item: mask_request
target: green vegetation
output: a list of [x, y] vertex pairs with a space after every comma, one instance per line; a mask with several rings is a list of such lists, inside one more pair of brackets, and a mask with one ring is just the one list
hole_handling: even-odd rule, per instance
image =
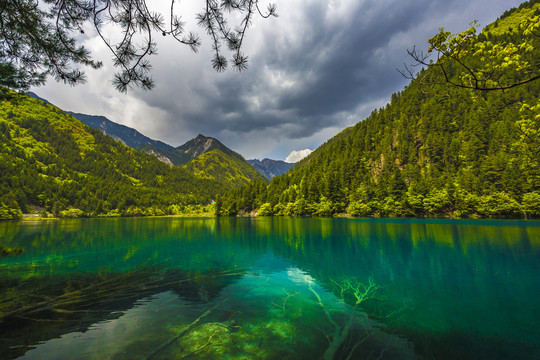
[[[477, 21], [471, 23], [471, 27], [463, 32], [452, 34], [443, 28], [433, 37], [429, 41], [429, 48], [426, 54], [413, 49], [409, 54], [415, 62], [412, 66], [406, 68], [406, 72], [401, 74], [407, 77], [424, 84], [435, 84], [446, 83], [457, 87], [485, 91], [495, 91], [509, 89], [533, 81], [540, 79], [540, 72], [537, 53], [540, 24], [540, 5], [537, 0], [532, 0], [504, 14], [502, 18], [489, 26], [477, 36]], [[413, 68], [418, 66], [430, 68], [431, 72], [421, 72], [417, 74]], [[436, 63], [429, 57], [436, 54]]]
[[0, 220], [17, 220], [22, 218], [22, 212], [18, 203], [17, 202], [13, 193], [8, 193], [0, 196]]
[[[98, 129], [117, 140], [132, 148], [146, 152], [156, 156], [166, 163], [177, 165], [182, 165], [188, 162], [192, 158], [187, 154], [180, 152], [175, 148], [160, 141], [154, 140], [145, 136], [134, 129], [114, 122], [103, 116], [90, 115], [66, 111], [67, 114], [73, 115], [76, 119], [93, 128]], [[33, 93], [29, 93], [30, 96], [46, 101]]]
[[[175, 150], [180, 154], [193, 159], [181, 167], [170, 166], [157, 160], [154, 156], [129, 148], [90, 128], [55, 107], [8, 90], [0, 90], [0, 219], [19, 219], [34, 206], [44, 207], [43, 215], [57, 217], [169, 215], [193, 214], [227, 216], [240, 214], [333, 216], [343, 214], [356, 216], [540, 217], [540, 82], [534, 80], [540, 66], [538, 24], [540, 5], [537, 1], [530, 1], [504, 15], [477, 36], [475, 27], [455, 35], [443, 31], [430, 40], [432, 52], [444, 52], [440, 62], [428, 66], [404, 91], [393, 95], [390, 104], [372, 113], [367, 119], [339, 133], [301, 162], [288, 174], [274, 178], [270, 184], [240, 156], [213, 139], [201, 135]], [[503, 91], [465, 91], [463, 87], [488, 90], [507, 89]]]
[[[45, 212], [55, 217], [167, 215], [179, 215], [187, 213], [203, 214], [214, 213], [210, 204], [217, 194], [238, 185], [247, 183], [250, 179], [241, 164], [237, 164], [226, 156], [213, 157], [210, 153], [195, 164], [182, 167], [169, 166], [151, 155], [129, 148], [96, 130], [89, 127], [57, 108], [27, 96], [3, 89], [0, 113], [0, 219], [19, 219], [33, 206], [45, 207]], [[211, 161], [210, 173], [205, 173], [204, 168]], [[223, 171], [222, 166], [231, 168]], [[256, 173], [257, 178], [263, 177]]]
[[265, 181], [265, 177], [238, 155], [234, 156], [225, 153], [219, 148], [203, 153], [185, 165], [185, 168], [194, 173], [197, 177], [234, 184], [235, 186], [240, 185], [246, 185], [255, 179], [261, 181]]
[[[448, 85], [440, 69], [431, 67], [419, 75], [433, 85], [429, 87], [415, 80], [403, 91], [393, 95], [390, 103], [385, 107], [374, 111], [367, 119], [341, 132], [295, 166], [291, 172], [273, 179], [268, 186], [256, 181], [221, 198], [218, 214], [224, 216], [257, 211], [259, 215], [305, 215], [328, 216], [343, 214], [364, 216], [540, 217], [540, 107], [539, 103], [540, 81], [530, 81], [503, 91], [468, 91], [456, 86]], [[498, 24], [507, 30], [499, 31], [496, 23], [478, 36], [467, 36], [468, 49], [476, 49], [477, 45], [489, 41], [494, 49], [500, 44], [533, 44], [517, 59], [536, 72], [540, 66], [540, 38], [525, 27], [510, 30], [506, 25], [516, 21], [521, 22], [524, 13], [539, 15], [540, 7], [531, 2], [527, 6], [507, 14]], [[506, 66], [505, 71], [497, 73], [499, 81], [510, 84], [522, 81], [523, 67]], [[448, 61], [444, 63], [446, 73], [455, 84], [464, 81], [461, 64]], [[483, 69], [478, 58], [472, 58], [470, 68]], [[491, 87], [493, 79], [483, 83]]]

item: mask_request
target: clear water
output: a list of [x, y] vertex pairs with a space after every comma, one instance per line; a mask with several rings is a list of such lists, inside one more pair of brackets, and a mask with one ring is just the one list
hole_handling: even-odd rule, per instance
[[0, 243], [10, 247], [24, 247], [22, 256], [0, 259], [0, 359], [425, 359], [540, 359], [540, 221], [480, 221], [282, 218], [137, 218], [133, 219], [96, 219], [27, 223], [0, 223]]

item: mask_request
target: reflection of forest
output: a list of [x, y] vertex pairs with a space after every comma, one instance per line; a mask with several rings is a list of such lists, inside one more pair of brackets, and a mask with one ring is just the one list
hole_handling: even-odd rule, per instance
[[26, 281], [21, 282], [4, 274], [0, 278], [0, 353], [4, 359], [18, 358], [37, 344], [50, 339], [58, 338], [64, 334], [76, 332], [86, 332], [90, 326], [101, 321], [119, 318], [138, 301], [166, 291], [173, 292], [180, 298], [193, 304], [207, 304], [217, 297], [221, 290], [240, 277], [242, 273], [236, 270], [215, 269], [204, 273], [193, 271], [183, 271], [179, 269], [159, 269], [148, 267], [143, 267], [124, 273], [102, 271], [96, 274], [83, 273], [48, 277], [34, 277]]

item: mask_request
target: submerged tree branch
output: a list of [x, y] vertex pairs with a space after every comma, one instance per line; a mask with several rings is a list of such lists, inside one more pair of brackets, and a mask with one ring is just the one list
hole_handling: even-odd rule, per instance
[[[222, 301], [213, 307], [207, 310], [196, 319], [185, 327], [182, 331], [178, 334], [159, 346], [154, 350], [153, 350], [151, 354], [144, 358], [144, 360], [151, 360], [157, 355], [165, 349], [184, 336], [193, 328], [198, 325], [201, 320], [209, 315], [224, 302]], [[205, 347], [210, 341], [213, 335], [212, 334], [205, 345], [204, 344], [199, 350]]]

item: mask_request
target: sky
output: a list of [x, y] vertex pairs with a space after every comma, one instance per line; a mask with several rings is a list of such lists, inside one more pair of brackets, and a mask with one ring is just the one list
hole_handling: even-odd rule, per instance
[[[64, 110], [104, 116], [115, 122], [134, 128], [149, 137], [177, 147], [199, 134], [216, 138], [248, 159], [298, 160], [345, 128], [365, 119], [373, 110], [385, 106], [390, 100], [391, 94], [402, 90], [409, 82], [396, 70], [411, 62], [406, 49], [425, 49], [428, 40], [442, 27], [452, 32], [464, 31], [472, 20], [478, 20], [482, 27], [497, 19], [504, 11], [520, 4], [521, 0], [276, 0], [279, 18], [255, 18], [245, 37], [244, 53], [249, 56], [249, 68], [242, 72], [230, 70], [218, 74], [211, 66], [210, 38], [196, 25], [195, 14], [201, 10], [204, 2], [182, 4], [180, 11], [187, 29], [198, 32], [203, 43], [199, 53], [193, 53], [187, 46], [176, 43], [169, 37], [159, 37], [157, 55], [150, 57], [156, 86], [151, 92], [135, 88], [126, 94], [118, 93], [111, 84], [114, 71], [110, 52], [89, 26], [80, 42], [92, 52], [93, 58], [104, 62], [104, 67], [98, 70], [86, 69], [87, 83], [73, 87], [49, 79], [46, 85], [31, 90]], [[160, 0], [167, 10], [167, 0]]]

